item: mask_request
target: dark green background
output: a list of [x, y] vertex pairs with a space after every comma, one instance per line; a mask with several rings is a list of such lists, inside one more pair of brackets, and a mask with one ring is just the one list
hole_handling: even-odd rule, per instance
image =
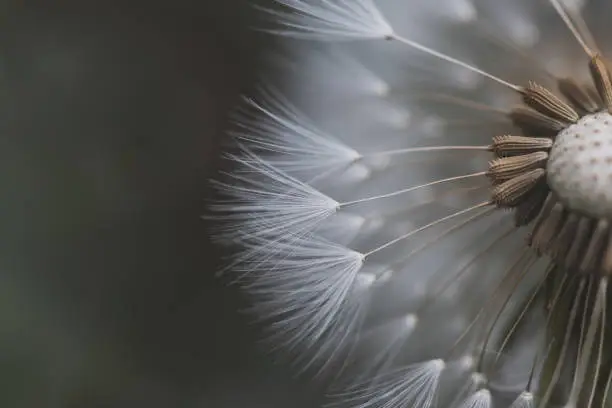
[[218, 149], [224, 135], [227, 110], [253, 85], [260, 48], [267, 40], [246, 29], [257, 22], [243, 0], [150, 2], [126, 0], [122, 1], [6, 1], [0, 9], [0, 215], [0, 405], [7, 408], [34, 407], [258, 407], [317, 406], [318, 393], [294, 379], [273, 358], [257, 352], [257, 332], [237, 311], [246, 304], [236, 291], [213, 277], [221, 254], [209, 241], [209, 226], [200, 219], [212, 194], [206, 183], [219, 167]]

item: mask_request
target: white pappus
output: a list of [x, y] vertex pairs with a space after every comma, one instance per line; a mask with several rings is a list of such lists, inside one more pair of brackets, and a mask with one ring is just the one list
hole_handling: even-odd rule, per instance
[[217, 238], [240, 248], [228, 268], [253, 298], [254, 314], [267, 322], [273, 347], [291, 351], [303, 368], [343, 369], [338, 386], [331, 392], [332, 404], [359, 408], [434, 407], [488, 408], [493, 407], [611, 407], [612, 354], [607, 323], [608, 276], [612, 273], [612, 78], [607, 56], [612, 56], [611, 2], [603, 0], [275, 0], [276, 5], [262, 9], [275, 23], [268, 31], [280, 36], [289, 47], [288, 58], [278, 61], [282, 79], [245, 99], [235, 118], [236, 152], [226, 154], [234, 168], [216, 183], [225, 198], [214, 205], [221, 227]]

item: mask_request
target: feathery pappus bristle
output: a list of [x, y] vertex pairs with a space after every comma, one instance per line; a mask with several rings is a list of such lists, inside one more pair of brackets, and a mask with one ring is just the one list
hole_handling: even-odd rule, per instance
[[511, 405], [510, 408], [529, 408], [534, 407], [534, 397], [532, 393], [528, 392], [522, 392]]
[[279, 23], [286, 28], [276, 31], [284, 35], [306, 38], [326, 39], [330, 37], [337, 37], [337, 39], [350, 39], [383, 38], [390, 36], [393, 32], [391, 27], [377, 8], [374, 0], [337, 0], [333, 1], [321, 0], [274, 0], [280, 5], [285, 7], [291, 11], [275, 11], [268, 9], [266, 10], [279, 18]]
[[277, 59], [280, 76], [245, 99], [235, 115], [234, 152], [226, 155], [234, 167], [216, 183], [224, 198], [214, 205], [220, 241], [238, 246], [227, 268], [253, 300], [252, 314], [266, 326], [270, 347], [294, 358], [300, 369], [331, 372], [337, 379], [330, 389], [331, 406], [399, 408], [409, 407], [514, 408], [543, 407], [588, 408], [612, 406], [612, 350], [609, 346], [608, 280], [612, 270], [612, 105], [611, 44], [606, 43], [612, 6], [604, 1], [504, 0], [276, 0], [276, 6], [263, 9], [275, 24], [264, 30], [280, 35], [287, 47], [286, 57]]

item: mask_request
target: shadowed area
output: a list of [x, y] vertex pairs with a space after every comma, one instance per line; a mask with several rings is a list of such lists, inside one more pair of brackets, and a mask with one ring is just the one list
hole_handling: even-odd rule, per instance
[[9, 407], [231, 407], [239, 404], [251, 407], [316, 406], [317, 395], [294, 380], [267, 356], [257, 351], [255, 331], [237, 311], [247, 305], [236, 291], [213, 277], [219, 261], [219, 250], [211, 246], [207, 223], [201, 220], [211, 193], [206, 182], [216, 171], [227, 111], [253, 80], [260, 38], [242, 29], [253, 21], [243, 1], [215, 2], [182, 0], [157, 4], [133, 1], [101, 2], [16, 2], [3, 4], [0, 28], [0, 152], [2, 232], [0, 236], [0, 402]]

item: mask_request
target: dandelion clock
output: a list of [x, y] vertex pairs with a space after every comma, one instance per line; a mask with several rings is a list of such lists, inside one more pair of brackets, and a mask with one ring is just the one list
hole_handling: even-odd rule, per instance
[[300, 370], [334, 371], [339, 379], [330, 392], [331, 405], [365, 408], [612, 407], [612, 343], [607, 306], [609, 276], [612, 272], [612, 78], [607, 57], [612, 55], [612, 2], [601, 0], [280, 0], [261, 11], [273, 21], [267, 30], [282, 40], [288, 51], [275, 61], [278, 73], [238, 109], [233, 134], [237, 149], [227, 152], [234, 169], [217, 183], [225, 197], [214, 206], [222, 226], [218, 239], [240, 248], [227, 268], [253, 300], [254, 315], [266, 322], [271, 346], [294, 357]]

